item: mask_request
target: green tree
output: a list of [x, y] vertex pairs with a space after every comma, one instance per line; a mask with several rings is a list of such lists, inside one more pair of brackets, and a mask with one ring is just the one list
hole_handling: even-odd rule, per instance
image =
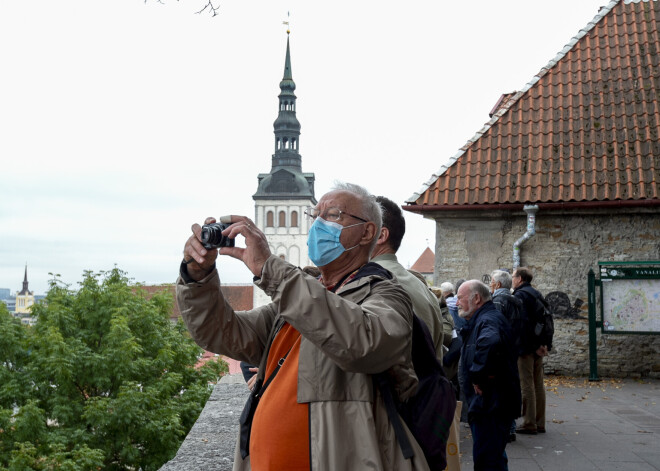
[[23, 373], [29, 359], [26, 328], [22, 326], [19, 320], [12, 317], [4, 303], [0, 301], [0, 409], [10, 409], [16, 404], [25, 403], [30, 387], [29, 379]]
[[172, 303], [172, 296], [164, 291], [149, 298], [144, 290], [132, 284], [122, 271], [116, 269], [98, 274], [86, 272], [78, 290], [74, 292], [56, 280], [52, 281], [45, 302], [34, 305], [33, 314], [39, 319], [33, 328], [22, 327], [6, 313], [0, 312], [0, 395], [0, 469], [17, 470], [155, 470], [172, 457], [196, 420], [211, 392], [210, 385], [228, 369], [224, 361], [212, 361], [200, 368], [194, 367], [202, 352], [189, 337], [181, 321], [174, 325], [169, 319]]

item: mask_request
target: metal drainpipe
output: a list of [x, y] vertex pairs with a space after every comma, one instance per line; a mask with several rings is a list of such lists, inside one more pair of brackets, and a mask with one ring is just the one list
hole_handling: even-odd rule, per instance
[[527, 214], [527, 230], [513, 245], [513, 268], [514, 270], [520, 266], [520, 246], [535, 234], [535, 215], [538, 210], [539, 209], [537, 205], [526, 205], [522, 208]]

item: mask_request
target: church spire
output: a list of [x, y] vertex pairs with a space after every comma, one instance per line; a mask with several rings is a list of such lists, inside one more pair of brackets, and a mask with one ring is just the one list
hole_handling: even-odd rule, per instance
[[301, 126], [296, 116], [296, 98], [295, 91], [296, 87], [292, 74], [289, 32], [288, 30], [283, 78], [280, 82], [280, 93], [278, 97], [278, 115], [274, 123], [275, 150], [272, 156], [270, 173], [258, 175], [259, 183], [257, 192], [253, 195], [253, 199], [312, 199], [315, 205], [314, 192], [314, 173], [302, 173], [302, 158], [299, 152], [299, 140]]
[[292, 76], [289, 37], [287, 33], [287, 43], [285, 63], [283, 78], [280, 83], [279, 106], [278, 116], [274, 123], [275, 145], [275, 153], [272, 160], [273, 170], [277, 167], [293, 167], [299, 169], [301, 168], [301, 157], [299, 153], [299, 139], [301, 126], [296, 116], [296, 99], [295, 90], [296, 86]]
[[293, 83], [291, 67], [290, 50], [289, 36], [289, 32], [287, 32], [287, 46], [285, 60], [285, 67], [284, 71], [283, 80], [280, 84], [280, 88], [282, 88], [285, 80], [290, 81], [293, 85], [293, 90], [295, 90], [295, 83]]
[[22, 290], [17, 294], [22, 295], [27, 295], [31, 294], [31, 293], [28, 288], [27, 269], [27, 262], [26, 264]]

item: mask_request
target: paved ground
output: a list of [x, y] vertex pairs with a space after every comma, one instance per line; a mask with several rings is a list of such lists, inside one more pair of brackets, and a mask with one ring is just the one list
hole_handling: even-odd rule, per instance
[[[611, 470], [645, 471], [660, 470], [660, 380], [620, 380], [604, 379], [599, 382], [563, 377], [546, 377], [547, 423], [547, 433], [535, 435], [518, 435], [517, 440], [506, 447], [510, 471], [560, 471]], [[461, 424], [461, 455], [462, 471], [473, 471], [470, 430]]]

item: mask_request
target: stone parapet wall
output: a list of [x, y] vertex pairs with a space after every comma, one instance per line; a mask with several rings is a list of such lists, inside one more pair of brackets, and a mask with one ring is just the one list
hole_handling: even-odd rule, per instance
[[216, 386], [197, 420], [177, 452], [175, 457], [159, 469], [163, 471], [232, 471], [234, 454], [238, 432], [238, 426], [239, 418], [249, 394], [248, 389], [241, 373], [224, 376]]

